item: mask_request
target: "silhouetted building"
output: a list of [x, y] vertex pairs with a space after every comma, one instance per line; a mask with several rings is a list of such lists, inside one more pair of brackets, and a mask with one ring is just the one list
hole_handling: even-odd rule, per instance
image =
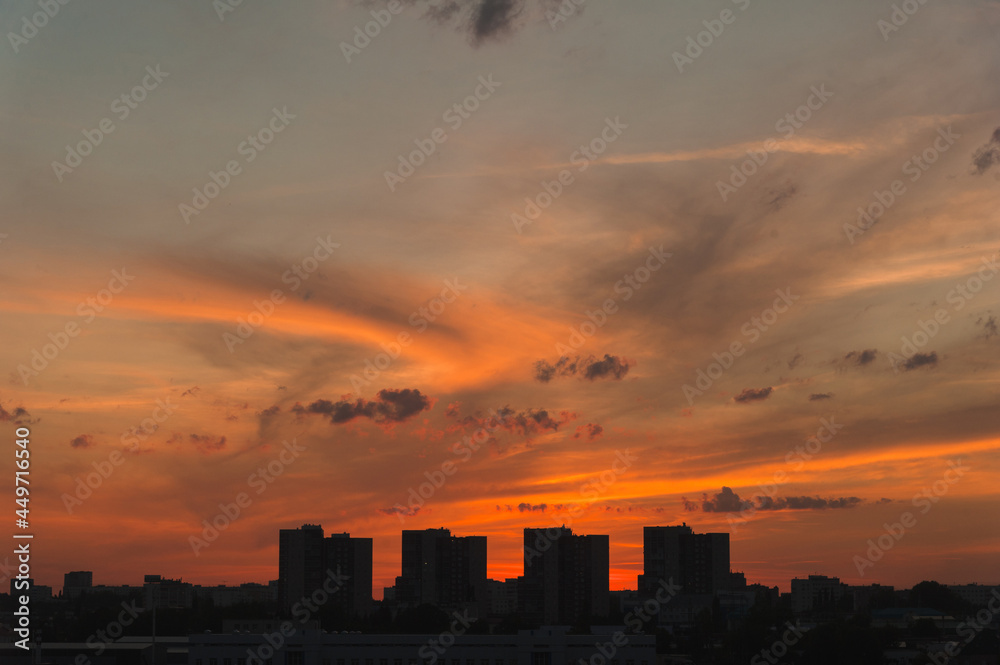
[[64, 574], [63, 597], [69, 599], [74, 599], [78, 597], [83, 593], [92, 590], [93, 586], [93, 575], [92, 571], [73, 571]]
[[730, 575], [729, 533], [717, 533], [695, 534], [690, 526], [684, 524], [680, 526], [644, 526], [643, 540], [644, 572], [637, 577], [640, 597], [644, 599], [653, 598], [662, 581], [675, 583], [681, 587], [681, 593], [687, 595], [713, 595], [729, 589], [733, 580]]
[[192, 584], [186, 583], [181, 580], [164, 579], [159, 575], [145, 575], [143, 588], [144, 598], [144, 606], [148, 611], [155, 607], [161, 609], [189, 609], [193, 607], [194, 590]]
[[[502, 636], [471, 634], [465, 630], [469, 627], [455, 618], [457, 630], [450, 633], [446, 648], [440, 644], [440, 634], [395, 634], [327, 633], [303, 631], [297, 623], [291, 635], [283, 634], [283, 648], [273, 658], [274, 663], [311, 665], [321, 663], [352, 665], [414, 665], [418, 663], [454, 664], [557, 665], [591, 661], [596, 652], [595, 643], [614, 652], [616, 661], [624, 665], [655, 665], [657, 660], [655, 635], [630, 635], [622, 642], [620, 629], [615, 627], [594, 627], [593, 634], [570, 634], [565, 627], [549, 627]], [[207, 632], [188, 636], [188, 663], [211, 665], [239, 664], [245, 658], [247, 665], [256, 665], [256, 659], [247, 659], [248, 652], [257, 653], [270, 647], [271, 634], [218, 634]]]
[[372, 538], [353, 538], [347, 533], [329, 535], [324, 542], [324, 570], [342, 574], [335, 578], [341, 589], [332, 594], [329, 602], [347, 616], [366, 615], [371, 612], [372, 604], [373, 542]]
[[238, 586], [231, 586], [221, 585], [209, 586], [193, 585], [194, 596], [199, 599], [211, 601], [214, 607], [219, 608], [245, 604], [270, 605], [277, 601], [277, 584], [264, 585], [256, 583], [244, 583]]
[[421, 530], [403, 530], [402, 535], [402, 551], [401, 574], [396, 580], [396, 600], [400, 605], [414, 607], [424, 604], [432, 604], [444, 609], [467, 608], [479, 617], [485, 617], [489, 607], [489, 598], [487, 582], [487, 540], [485, 536], [452, 536], [447, 528]]
[[968, 602], [977, 608], [986, 607], [996, 598], [1000, 598], [1000, 586], [996, 586], [977, 584], [964, 584], [962, 585], [948, 585], [948, 589], [956, 593], [964, 600]]
[[869, 609], [876, 609], [883, 607], [892, 606], [894, 603], [894, 587], [877, 584], [865, 585], [847, 586], [845, 591], [852, 599], [852, 607], [855, 612]]
[[279, 531], [279, 607], [286, 612], [299, 600], [309, 595], [316, 589], [321, 587], [324, 575], [323, 562], [323, 528], [319, 525], [306, 524], [296, 529], [283, 529]]
[[807, 579], [793, 578], [791, 582], [791, 594], [792, 612], [800, 613], [823, 610], [834, 610], [844, 594], [844, 589], [846, 585], [842, 585], [839, 578], [833, 578], [821, 575], [809, 575]]
[[284, 529], [279, 531], [279, 571], [278, 592], [279, 606], [283, 612], [289, 612], [300, 602], [322, 588], [329, 594], [328, 604], [339, 609], [348, 616], [369, 613], [372, 601], [372, 538], [352, 538], [346, 533], [332, 535], [325, 539], [321, 525], [306, 525], [296, 529]]
[[518, 611], [518, 578], [510, 578], [503, 581], [488, 579], [488, 584], [490, 605], [489, 614], [495, 617], [505, 617], [513, 614]]
[[609, 580], [609, 537], [605, 535], [573, 535], [571, 529], [563, 526], [544, 529], [524, 528], [524, 574], [518, 594], [519, 613], [526, 619], [547, 624], [573, 625], [608, 615], [610, 607]]

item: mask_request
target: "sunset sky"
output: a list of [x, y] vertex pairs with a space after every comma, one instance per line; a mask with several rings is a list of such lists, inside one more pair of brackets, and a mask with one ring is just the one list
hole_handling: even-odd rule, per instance
[[[60, 588], [66, 571], [93, 570], [95, 584], [139, 584], [147, 572], [201, 584], [264, 582], [278, 577], [278, 529], [309, 523], [374, 539], [374, 597], [400, 573], [400, 530], [448, 527], [456, 535], [488, 535], [490, 577], [521, 575], [522, 528], [567, 524], [576, 533], [611, 534], [611, 589], [634, 588], [642, 566], [642, 526], [686, 523], [698, 531], [730, 531], [732, 569], [786, 591], [792, 577], [826, 573], [853, 584], [1000, 583], [1000, 92], [1000, 1], [927, 2], [909, 16], [885, 0], [718, 0], [699, 2], [565, 0], [560, 21], [558, 0], [421, 0], [357, 2], [71, 2], [33, 33], [23, 21], [40, 10], [34, 1], [3, 0], [0, 112], [4, 122], [0, 229], [0, 292], [4, 495], [13, 498], [14, 430], [32, 430], [31, 514], [36, 582]], [[861, 577], [854, 558], [909, 511], [917, 523]], [[216, 539], [195, 553], [190, 540], [243, 491], [252, 501]], [[419, 505], [410, 498], [450, 460], [452, 473]], [[85, 499], [78, 487], [100, 467], [108, 474]], [[478, 431], [486, 442], [475, 452], [460, 442]]]

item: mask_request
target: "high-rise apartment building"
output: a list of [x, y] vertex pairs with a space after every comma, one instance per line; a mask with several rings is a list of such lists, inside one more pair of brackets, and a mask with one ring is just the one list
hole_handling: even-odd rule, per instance
[[566, 526], [544, 529], [524, 528], [524, 574], [518, 594], [519, 611], [525, 618], [547, 624], [575, 624], [608, 615], [610, 607], [609, 576], [609, 537], [605, 535], [575, 535]]
[[432, 604], [442, 608], [467, 608], [476, 612], [476, 616], [485, 617], [489, 607], [489, 599], [487, 581], [487, 540], [485, 536], [452, 536], [447, 528], [421, 530], [403, 530], [402, 535], [402, 552], [401, 575], [396, 578], [396, 599], [400, 604], [414, 607], [424, 604]]
[[279, 605], [286, 613], [304, 598], [308, 598], [319, 589], [324, 589], [329, 595], [328, 604], [348, 616], [368, 614], [372, 604], [372, 575], [373, 543], [371, 538], [353, 538], [347, 533], [331, 535], [325, 539], [322, 526], [306, 524], [296, 529], [284, 529], [279, 531]]

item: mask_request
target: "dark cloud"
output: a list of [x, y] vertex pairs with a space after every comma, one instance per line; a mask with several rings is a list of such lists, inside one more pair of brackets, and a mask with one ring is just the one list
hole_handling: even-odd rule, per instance
[[624, 378], [633, 364], [629, 361], [614, 355], [605, 354], [603, 359], [598, 360], [593, 356], [582, 358], [578, 356], [574, 358], [563, 356], [554, 364], [541, 360], [534, 364], [536, 380], [547, 383], [556, 377], [579, 375], [588, 380], [593, 381], [602, 378], [610, 378], [614, 380], [620, 380]]
[[867, 365], [874, 361], [877, 355], [877, 349], [868, 349], [861, 351], [853, 351], [846, 354], [845, 359], [853, 362], [857, 365], [862, 366]]
[[816, 510], [852, 508], [863, 502], [863, 499], [856, 497], [845, 497], [825, 499], [818, 497], [799, 496], [795, 497], [760, 497], [756, 505], [756, 510]]
[[420, 512], [421, 506], [415, 506], [411, 508], [396, 504], [397, 505], [390, 508], [380, 508], [376, 510], [379, 514], [395, 516], [413, 516]]
[[765, 197], [765, 201], [769, 207], [776, 211], [781, 209], [795, 196], [798, 191], [797, 187], [792, 182], [787, 182], [768, 191]]
[[88, 448], [94, 444], [94, 440], [92, 436], [88, 434], [82, 434], [70, 440], [70, 446], [74, 448]]
[[218, 437], [211, 435], [190, 434], [188, 438], [191, 443], [193, 443], [198, 450], [203, 453], [209, 453], [218, 451], [224, 449], [227, 441], [225, 436]]
[[495, 507], [497, 511], [502, 512], [528, 512], [544, 512], [551, 508], [555, 510], [562, 510], [567, 505], [561, 504], [550, 505], [548, 504], [534, 504], [523, 502], [515, 506], [508, 504], [501, 505], [497, 504]]
[[938, 359], [936, 352], [931, 352], [929, 353], [917, 353], [909, 359], [902, 365], [905, 371], [910, 371], [925, 366], [936, 366]]
[[522, 18], [529, 4], [542, 7], [554, 4], [551, 0], [441, 0], [433, 3], [428, 0], [404, 0], [405, 4], [421, 7], [425, 10], [423, 16], [443, 25], [450, 25], [468, 34], [472, 45], [477, 46], [488, 40], [501, 38], [513, 32], [520, 26]]
[[844, 509], [853, 508], [865, 501], [858, 497], [821, 498], [805, 496], [779, 497], [757, 496], [752, 501], [743, 499], [730, 488], [724, 486], [721, 492], [710, 498], [706, 493], [701, 502], [694, 502], [682, 497], [682, 502], [686, 510], [719, 513], [725, 512], [729, 513], [747, 510], [763, 511]]
[[795, 354], [787, 363], [788, 368], [789, 370], [793, 369], [801, 363], [804, 358], [801, 354]]
[[834, 393], [814, 393], [809, 396], [809, 401], [817, 401], [834, 398]]
[[1000, 164], [1000, 128], [997, 128], [988, 142], [976, 150], [973, 156], [973, 166], [975, 174], [982, 175], [995, 165]]
[[577, 361], [563, 355], [554, 365], [544, 360], [539, 360], [534, 364], [535, 372], [535, 379], [543, 383], [547, 383], [557, 376], [571, 376], [577, 373]]
[[747, 403], [755, 401], [759, 401], [767, 399], [773, 391], [772, 387], [759, 388], [761, 389], [748, 388], [744, 389], [741, 393], [733, 398], [734, 401], [738, 403]]
[[[572, 5], [572, 12], [558, 11], [566, 0], [403, 0], [405, 5], [421, 7], [424, 17], [442, 25], [448, 25], [468, 34], [471, 43], [477, 47], [487, 41], [500, 39], [514, 32], [533, 19], [546, 20], [551, 28], [571, 16], [580, 14], [585, 8], [579, 2]], [[364, 4], [372, 5], [371, 0], [363, 0]]]
[[621, 359], [616, 356], [606, 354], [603, 360], [597, 361], [587, 365], [584, 371], [584, 378], [592, 381], [598, 378], [608, 377], [617, 380], [621, 380], [627, 373], [630, 367], [628, 361]]
[[996, 318], [992, 315], [987, 318], [981, 317], [976, 321], [976, 325], [982, 326], [983, 330], [981, 337], [987, 340], [1000, 334]]
[[186, 396], [189, 395], [195, 396], [200, 390], [200, 386], [195, 386], [185, 391], [181, 394], [181, 398]]
[[576, 419], [577, 414], [566, 411], [559, 412], [558, 419], [552, 417], [548, 410], [532, 408], [516, 411], [508, 405], [491, 412], [489, 416], [467, 416], [459, 419], [457, 408], [449, 415], [465, 426], [490, 430], [503, 430], [525, 436], [548, 430], [557, 431], [560, 426]]
[[707, 494], [703, 495], [703, 499], [699, 506], [699, 503], [689, 501], [685, 498], [681, 498], [686, 510], [693, 511], [700, 509], [704, 512], [737, 512], [751, 506], [750, 502], [742, 500], [731, 488], [724, 486], [720, 492], [710, 499]]
[[577, 427], [573, 438], [578, 439], [583, 436], [587, 436], [588, 440], [593, 440], [601, 436], [603, 432], [603, 427], [598, 424], [588, 423], [588, 424]]
[[320, 399], [304, 407], [297, 402], [290, 410], [298, 415], [315, 414], [326, 416], [335, 424], [342, 424], [360, 417], [368, 418], [378, 423], [386, 423], [401, 422], [418, 413], [431, 408], [430, 398], [415, 389], [405, 389], [399, 390], [385, 389], [377, 392], [377, 399], [372, 401], [359, 398], [354, 401], [344, 400], [336, 402]]
[[11, 422], [16, 425], [31, 425], [40, 421], [37, 419], [33, 419], [28, 411], [21, 407], [17, 407], [11, 412], [6, 411], [0, 404], [0, 422]]

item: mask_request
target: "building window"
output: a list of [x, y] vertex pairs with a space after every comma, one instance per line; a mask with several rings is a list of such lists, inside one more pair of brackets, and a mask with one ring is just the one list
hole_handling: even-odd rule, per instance
[[216, 658], [210, 658], [209, 661], [209, 665], [218, 665], [218, 659]]
[[304, 665], [304, 651], [289, 651], [286, 655], [285, 665]]
[[223, 665], [232, 665], [232, 659], [230, 658], [224, 658], [223, 661]]

